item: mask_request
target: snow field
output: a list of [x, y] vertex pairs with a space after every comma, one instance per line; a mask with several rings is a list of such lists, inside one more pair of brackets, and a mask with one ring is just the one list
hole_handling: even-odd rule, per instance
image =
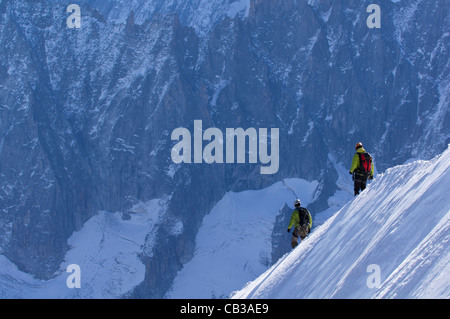
[[[448, 299], [450, 295], [449, 233], [450, 203], [448, 195], [450, 184], [450, 147], [444, 153], [430, 161], [418, 161], [389, 169], [378, 177], [368, 188], [323, 224], [291, 253], [286, 255], [257, 279], [248, 283], [243, 289], [232, 294], [232, 298], [443, 298]], [[368, 271], [370, 265], [379, 266], [381, 286], [369, 289], [368, 278], [374, 274]]]

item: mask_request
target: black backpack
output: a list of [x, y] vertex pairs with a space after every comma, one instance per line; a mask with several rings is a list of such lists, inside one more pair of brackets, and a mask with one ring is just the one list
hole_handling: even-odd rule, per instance
[[372, 167], [372, 158], [370, 154], [368, 153], [358, 153], [359, 157], [360, 164], [359, 168], [359, 172], [365, 176], [371, 175], [370, 174]]
[[301, 225], [302, 227], [308, 224], [309, 224], [309, 217], [310, 213], [309, 212], [306, 208], [302, 207], [299, 207], [295, 209], [298, 211], [300, 223], [300, 227]]

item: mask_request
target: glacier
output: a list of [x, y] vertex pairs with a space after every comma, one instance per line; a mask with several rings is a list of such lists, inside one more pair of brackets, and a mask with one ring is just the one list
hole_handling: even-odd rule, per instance
[[[101, 211], [87, 221], [79, 231], [74, 232], [68, 240], [69, 248], [59, 268], [49, 280], [37, 279], [33, 276], [20, 270], [9, 260], [4, 256], [0, 254], [0, 298], [50, 299], [72, 298], [93, 298], [97, 299], [114, 298], [121, 298], [142, 282], [145, 277], [145, 266], [140, 257], [141, 253], [150, 252], [155, 241], [149, 238], [162, 219], [166, 211], [170, 196], [135, 204], [128, 213]], [[74, 264], [80, 267], [80, 289], [68, 287], [67, 280], [70, 275], [67, 271], [68, 266]], [[173, 225], [172, 232], [177, 233], [182, 227], [179, 221]]]
[[[364, 191], [312, 232], [296, 249], [282, 257], [278, 262], [255, 280], [248, 283], [242, 289], [232, 293], [231, 298], [264, 298], [269, 299], [288, 298], [350, 298], [367, 299], [372, 298], [425, 299], [450, 298], [450, 204], [448, 198], [448, 190], [450, 186], [450, 147], [444, 153], [429, 161], [421, 160], [390, 168], [376, 178]], [[371, 280], [373, 264], [379, 269], [380, 284], [375, 287], [367, 282]]]

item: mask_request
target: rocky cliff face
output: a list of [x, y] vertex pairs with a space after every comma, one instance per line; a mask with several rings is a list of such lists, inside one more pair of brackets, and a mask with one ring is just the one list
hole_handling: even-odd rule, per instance
[[[144, 1], [121, 22], [113, 19], [125, 4], [120, 1], [113, 11], [110, 6], [94, 9], [87, 5], [82, 6], [82, 29], [68, 29], [66, 7], [53, 1], [4, 1], [0, 3], [0, 134], [0, 251], [21, 269], [42, 278], [50, 278], [67, 250], [67, 238], [99, 210], [126, 212], [135, 203], [167, 195], [172, 196], [166, 217], [158, 229], [152, 251], [141, 256], [147, 270], [146, 279], [130, 296], [137, 297], [162, 297], [176, 273], [192, 255], [196, 233], [204, 215], [225, 192], [264, 187], [285, 177], [298, 177], [321, 182], [320, 193], [309, 209], [315, 213], [327, 207], [326, 199], [336, 191], [336, 175], [330, 157], [347, 165], [358, 140], [374, 155], [378, 172], [414, 157], [427, 158], [443, 150], [450, 140], [449, 95], [449, 29], [448, 6], [445, 1], [383, 1], [381, 29], [369, 29], [366, 25], [368, 1], [293, 1], [261, 0], [231, 3], [221, 1], [211, 2], [206, 14], [195, 19], [192, 12], [203, 7], [194, 1], [185, 2], [190, 11], [178, 4], [142, 8]], [[280, 128], [280, 168], [276, 175], [261, 175], [256, 164], [174, 164], [171, 159], [171, 132], [178, 127], [186, 127], [192, 132], [194, 120], [202, 120], [204, 128]], [[175, 235], [168, 231], [174, 221], [182, 221], [183, 231]], [[200, 21], [209, 27], [199, 28]], [[147, 11], [152, 19], [144, 19]]]

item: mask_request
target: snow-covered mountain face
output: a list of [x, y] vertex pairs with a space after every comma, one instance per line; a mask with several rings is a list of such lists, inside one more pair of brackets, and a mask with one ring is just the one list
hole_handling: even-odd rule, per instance
[[389, 169], [375, 180], [366, 191], [361, 194], [314, 231], [291, 253], [284, 256], [270, 269], [239, 291], [233, 293], [234, 298], [315, 298], [319, 299], [332, 298], [435, 298], [448, 299], [450, 295], [450, 251], [449, 247], [450, 235], [450, 202], [447, 198], [447, 190], [450, 185], [450, 146], [444, 153], [429, 161], [417, 161], [404, 165], [400, 165]]
[[[68, 238], [99, 211], [118, 212], [123, 220], [133, 219], [133, 208], [155, 199], [170, 198], [156, 226], [150, 227], [139, 256], [145, 267], [145, 280], [127, 296], [138, 297], [162, 297], [169, 288], [176, 274], [193, 255], [196, 235], [204, 217], [226, 192], [261, 188], [291, 177], [319, 182], [314, 199], [308, 207], [314, 214], [328, 207], [328, 199], [339, 187], [340, 171], [336, 168], [350, 165], [354, 144], [360, 140], [374, 157], [378, 172], [413, 158], [430, 158], [444, 149], [449, 141], [449, 38], [450, 23], [447, 1], [382, 1], [381, 29], [368, 29], [366, 8], [372, 1], [107, 1], [86, 1], [92, 6], [81, 4], [81, 29], [67, 28], [66, 1], [4, 1], [0, 4], [0, 204], [0, 252], [24, 271], [48, 280], [58, 270], [69, 248]], [[178, 127], [193, 128], [194, 120], [202, 120], [204, 128], [280, 128], [280, 166], [277, 174], [261, 176], [259, 164], [175, 164], [171, 159], [171, 132]]]

